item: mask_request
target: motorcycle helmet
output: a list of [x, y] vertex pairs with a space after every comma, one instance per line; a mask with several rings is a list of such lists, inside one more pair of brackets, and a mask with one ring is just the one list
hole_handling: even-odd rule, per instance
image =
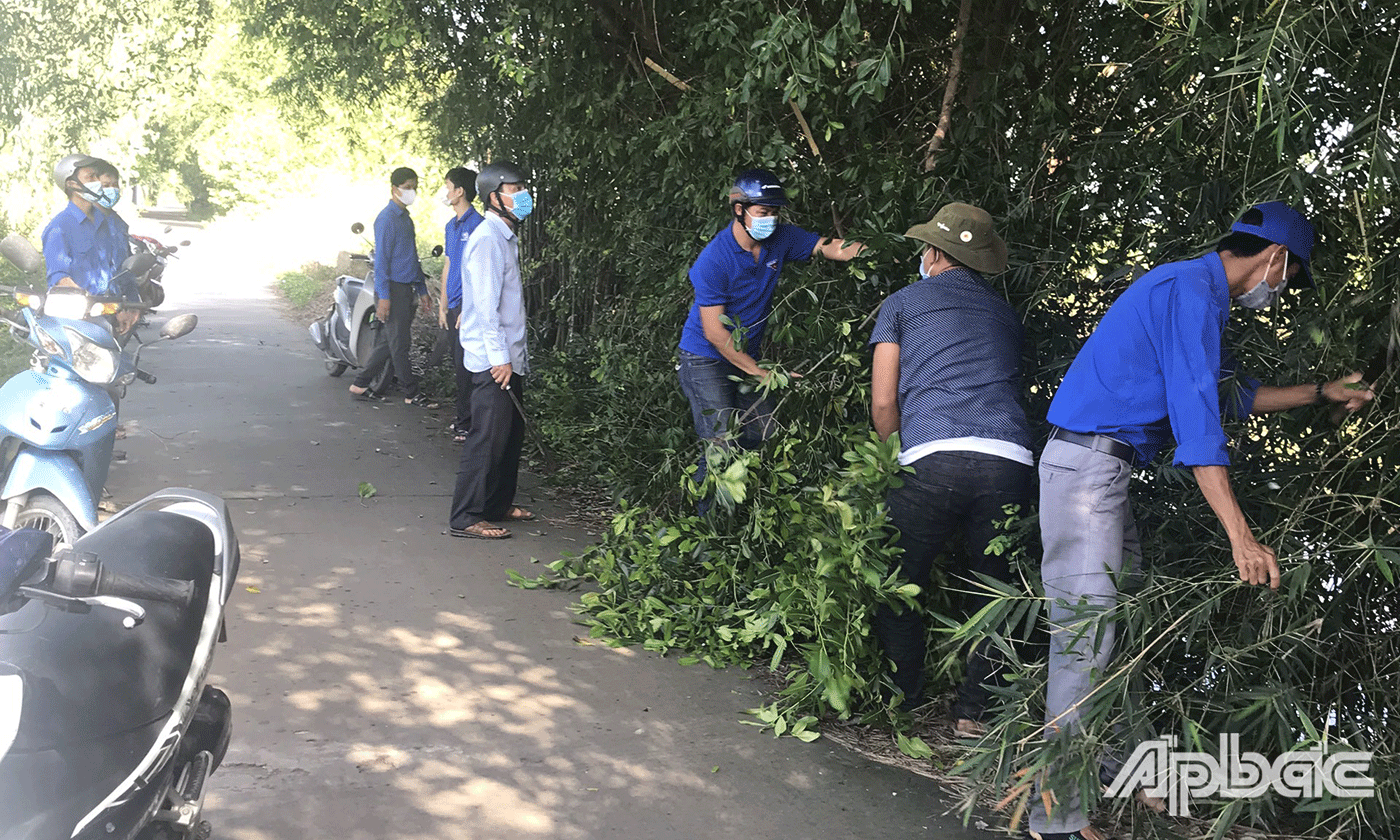
[[477, 194], [485, 206], [490, 207], [490, 196], [499, 191], [502, 185], [511, 183], [522, 184], [527, 183], [528, 179], [522, 170], [510, 163], [492, 163], [483, 167], [476, 179], [475, 186]]
[[729, 204], [755, 204], [773, 207], [783, 207], [789, 203], [784, 187], [773, 172], [763, 169], [751, 169], [742, 173], [736, 178], [728, 196]]
[[104, 163], [106, 161], [81, 153], [73, 153], [62, 158], [55, 164], [53, 172], [53, 179], [57, 187], [66, 194], [68, 193], [67, 182], [75, 178], [77, 171], [85, 167], [89, 167]]

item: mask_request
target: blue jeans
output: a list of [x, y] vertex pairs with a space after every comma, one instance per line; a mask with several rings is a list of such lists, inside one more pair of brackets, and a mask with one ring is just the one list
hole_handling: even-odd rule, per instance
[[[1135, 587], [1141, 564], [1141, 547], [1128, 496], [1132, 465], [1119, 458], [1065, 441], [1052, 439], [1045, 446], [1040, 461], [1040, 522], [1044, 553], [1041, 575], [1047, 600], [1051, 635], [1046, 706], [1047, 738], [1078, 736], [1081, 703], [1093, 692], [1112, 656], [1117, 630], [1110, 611], [1118, 604], [1119, 585]], [[1079, 801], [1077, 783], [1056, 791], [1060, 800], [1053, 814], [1046, 813], [1041, 796], [1033, 796], [1029, 827], [1040, 833], [1069, 833], [1089, 825], [1087, 804]], [[1106, 765], [1118, 763], [1116, 756], [1102, 756]]]
[[[725, 434], [737, 423], [735, 442], [744, 449], [756, 446], [771, 435], [774, 428], [772, 402], [755, 388], [747, 393], [741, 392], [740, 385], [746, 381], [752, 385], [752, 378], [729, 362], [679, 350], [678, 375], [682, 390], [690, 405], [695, 430], [701, 441], [727, 446], [730, 441]], [[707, 461], [702, 447], [696, 481], [703, 482], [707, 473]], [[708, 508], [708, 500], [702, 500], [700, 504], [702, 515]]]
[[[954, 562], [953, 576], [961, 579], [962, 608], [969, 617], [990, 603], [990, 596], [978, 586], [977, 573], [1008, 583], [1011, 579], [1006, 555], [987, 552], [988, 545], [1002, 533], [995, 523], [1006, 518], [1003, 507], [1016, 504], [1025, 516], [1034, 495], [1034, 470], [1031, 466], [990, 454], [953, 451], [931, 453], [913, 464], [914, 474], [902, 476], [903, 486], [890, 491], [887, 501], [890, 523], [899, 531], [897, 545], [903, 550], [898, 570], [901, 579], [928, 589], [932, 564], [956, 534], [962, 533], [967, 553]], [[897, 667], [892, 679], [910, 702], [921, 698], [927, 635], [923, 615], [914, 609], [901, 611], [883, 604], [876, 611], [874, 626], [886, 655]], [[953, 718], [980, 720], [991, 696], [987, 686], [997, 679], [1000, 669], [990, 654], [990, 645], [985, 641], [969, 650], [966, 673], [953, 708]]]

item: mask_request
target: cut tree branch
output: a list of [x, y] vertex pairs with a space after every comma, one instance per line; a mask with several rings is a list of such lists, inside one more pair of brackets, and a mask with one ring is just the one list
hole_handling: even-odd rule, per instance
[[691, 89], [689, 85], [659, 65], [649, 57], [644, 58], [645, 65], [660, 75], [674, 86], [683, 91], [690, 91]]
[[950, 127], [952, 107], [956, 96], [961, 72], [963, 49], [969, 24], [972, 7], [972, 0], [962, 0], [959, 17], [954, 37], [954, 44], [946, 87], [937, 129], [927, 145], [927, 151], [923, 166], [925, 173], [934, 170], [937, 155], [941, 148]]
[[795, 100], [789, 99], [790, 105], [798, 121], [804, 135], [814, 156], [821, 159], [821, 152], [815, 140], [809, 125], [803, 113]]

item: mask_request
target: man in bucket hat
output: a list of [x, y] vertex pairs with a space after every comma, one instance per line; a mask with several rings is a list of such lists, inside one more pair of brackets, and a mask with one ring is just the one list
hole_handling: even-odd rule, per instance
[[[1310, 405], [1336, 404], [1355, 412], [1373, 397], [1359, 374], [1289, 387], [1268, 387], [1249, 379], [1228, 389], [1222, 406], [1222, 341], [1231, 303], [1258, 310], [1272, 305], [1287, 284], [1313, 285], [1310, 267], [1314, 228], [1300, 212], [1281, 202], [1268, 202], [1248, 209], [1211, 254], [1157, 267], [1140, 278], [1115, 301], [1073, 361], [1048, 410], [1052, 431], [1039, 462], [1040, 519], [1044, 553], [1042, 572], [1051, 628], [1046, 714], [1048, 739], [1080, 736], [1080, 716], [1112, 654], [1116, 630], [1111, 611], [1117, 603], [1119, 573], [1137, 571], [1142, 554], [1128, 496], [1132, 469], [1145, 466], [1169, 443], [1175, 442], [1175, 465], [1191, 468], [1198, 486], [1225, 530], [1241, 582], [1279, 587], [1280, 573], [1274, 551], [1256, 540], [1231, 490], [1222, 412], [1239, 417]], [[1045, 796], [1032, 796], [1031, 830], [1043, 840], [1094, 840], [1102, 835], [1088, 823], [1088, 803], [1079, 801], [1080, 781], [1052, 776]], [[1116, 757], [1103, 756], [1103, 771], [1115, 772]]]
[[[1007, 556], [989, 550], [1007, 504], [1026, 512], [1034, 492], [1034, 464], [1029, 427], [1021, 401], [1022, 323], [1013, 309], [982, 277], [1005, 271], [1008, 251], [985, 210], [956, 202], [942, 207], [931, 221], [912, 227], [905, 235], [924, 244], [920, 254], [920, 280], [894, 293], [883, 303], [870, 342], [874, 347], [872, 374], [872, 420], [881, 439], [900, 432], [900, 463], [914, 469], [888, 497], [889, 518], [899, 533], [901, 578], [927, 589], [933, 561], [959, 530], [964, 536], [968, 553], [957, 571], [968, 591], [963, 605], [973, 615], [990, 600], [979, 588], [978, 574], [1009, 582]], [[880, 606], [875, 617], [876, 633], [895, 668], [893, 680], [903, 696], [902, 709], [921, 705], [926, 631], [920, 612]], [[969, 651], [966, 674], [953, 709], [957, 735], [976, 738], [998, 668], [985, 641]]]

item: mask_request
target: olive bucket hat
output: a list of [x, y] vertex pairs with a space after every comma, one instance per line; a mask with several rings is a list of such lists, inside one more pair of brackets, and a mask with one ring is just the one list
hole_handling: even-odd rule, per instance
[[995, 231], [992, 217], [982, 209], [968, 204], [955, 202], [943, 206], [929, 222], [912, 226], [904, 236], [924, 242], [943, 251], [956, 261], [982, 274], [997, 274], [1007, 269], [1008, 247]]

